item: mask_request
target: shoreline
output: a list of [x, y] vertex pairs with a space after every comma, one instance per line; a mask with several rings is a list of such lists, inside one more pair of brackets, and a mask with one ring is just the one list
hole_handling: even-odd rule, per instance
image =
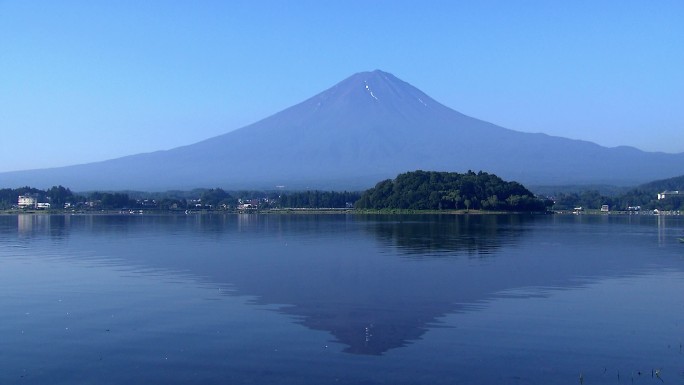
[[638, 212], [632, 211], [620, 211], [602, 212], [598, 210], [589, 210], [579, 213], [571, 211], [525, 212], [494, 211], [478, 210], [407, 210], [403, 209], [377, 210], [342, 208], [285, 208], [281, 209], [249, 210], [148, 210], [143, 209], [129, 210], [81, 210], [77, 211], [57, 210], [19, 210], [15, 209], [5, 210], [0, 210], [0, 215], [90, 215], [94, 216], [105, 215], [135, 216], [140, 215], [214, 215], [218, 214], [279, 215], [310, 215], [314, 214], [341, 215], [438, 215], [560, 215], [573, 215], [577, 216], [588, 215], [592, 216], [603, 215], [612, 215], [681, 216], [681, 211], [675, 211], [655, 213], [651, 211]]

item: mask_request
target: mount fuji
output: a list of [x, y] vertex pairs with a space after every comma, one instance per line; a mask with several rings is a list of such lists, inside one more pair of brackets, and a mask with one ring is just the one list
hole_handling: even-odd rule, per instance
[[646, 152], [630, 147], [609, 148], [585, 141], [514, 131], [464, 115], [439, 103], [418, 89], [388, 73], [377, 70], [355, 74], [332, 87], [298, 104], [248, 126], [193, 144], [164, 151], [140, 154], [99, 162], [56, 168], [0, 173], [0, 187], [15, 187], [27, 185], [43, 188], [61, 184], [77, 191], [100, 189], [105, 190], [128, 189], [154, 191], [203, 187], [221, 187], [227, 189], [270, 189], [282, 185], [289, 189], [365, 189], [384, 179], [394, 177], [399, 173], [418, 169], [459, 172], [484, 170], [506, 179], [532, 184], [605, 184], [628, 185], [684, 174], [684, 153], [674, 154]]

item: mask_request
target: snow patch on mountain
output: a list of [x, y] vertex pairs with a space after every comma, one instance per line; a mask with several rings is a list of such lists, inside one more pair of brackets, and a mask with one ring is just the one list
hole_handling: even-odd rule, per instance
[[365, 86], [366, 91], [370, 94], [370, 96], [376, 100], [379, 100], [374, 94], [370, 87], [369, 86], [366, 80], [365, 82], [364, 80]]

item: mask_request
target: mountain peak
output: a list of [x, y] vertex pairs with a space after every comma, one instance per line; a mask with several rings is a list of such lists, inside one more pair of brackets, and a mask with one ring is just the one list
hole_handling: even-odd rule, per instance
[[544, 135], [515, 132], [462, 114], [441, 104], [410, 84], [385, 71], [375, 70], [354, 74], [326, 90], [300, 103], [250, 125], [198, 143], [165, 151], [131, 156], [102, 162], [56, 169], [0, 173], [0, 185], [21, 185], [48, 186], [61, 184], [77, 190], [98, 189], [133, 189], [150, 190], [212, 186], [227, 188], [257, 188], [284, 184], [290, 188], [366, 188], [379, 180], [415, 169], [455, 171], [483, 170], [524, 183], [610, 183], [619, 184], [663, 178], [683, 174], [684, 154], [674, 155], [645, 153], [637, 150], [609, 149], [594, 144]]
[[360, 75], [377, 76], [386, 76], [388, 75], [393, 77], [395, 76], [390, 73], [379, 69], [374, 69], [376, 70], [368, 71], [364, 71], [358, 72], [352, 75], [351, 77]]
[[415, 112], [420, 114], [427, 112], [425, 108], [447, 109], [415, 87], [388, 72], [377, 69], [375, 70], [356, 73], [310, 99], [317, 109], [353, 110], [362, 113], [380, 114], [389, 117], [390, 115], [398, 117], [411, 115]]
[[409, 84], [401, 80], [392, 74], [378, 69], [371, 71], [358, 72], [337, 84], [365, 82], [363, 83], [372, 82], [378, 84], [383, 83], [394, 84], [401, 87], [410, 86]]

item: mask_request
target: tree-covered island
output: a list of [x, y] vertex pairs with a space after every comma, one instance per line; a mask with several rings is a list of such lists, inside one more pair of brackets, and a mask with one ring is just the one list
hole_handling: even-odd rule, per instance
[[394, 179], [390, 179], [380, 182], [374, 187], [365, 191], [355, 205], [356, 208], [381, 210], [386, 209], [421, 210], [469, 210], [535, 212], [542, 212], [547, 210], [554, 202], [538, 198], [521, 184], [516, 182], [507, 182], [495, 175], [480, 171], [476, 173], [470, 170], [466, 173], [423, 171], [420, 170], [401, 174]]

